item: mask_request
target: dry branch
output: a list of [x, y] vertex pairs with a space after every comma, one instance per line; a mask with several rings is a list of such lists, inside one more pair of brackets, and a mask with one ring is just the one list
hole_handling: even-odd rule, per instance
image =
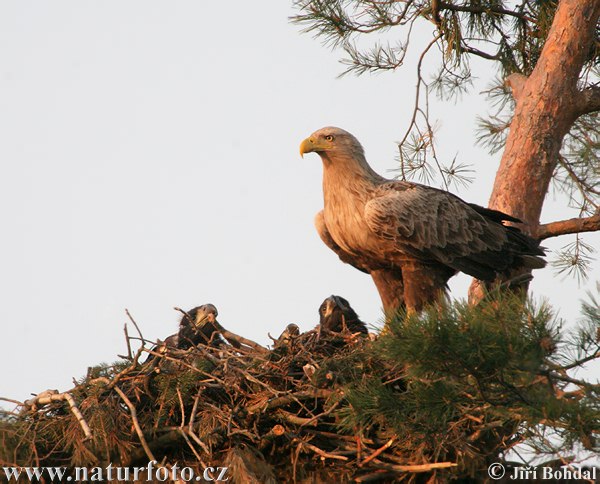
[[393, 445], [394, 442], [396, 438], [395, 436], [390, 439], [382, 446], [361, 462], [359, 463], [359, 467], [362, 467], [380, 455], [380, 454]]
[[562, 235], [586, 232], [596, 231], [600, 230], [600, 214], [599, 214], [588, 217], [580, 218], [576, 218], [548, 223], [539, 226], [536, 233], [537, 238], [541, 240]]
[[145, 438], [141, 427], [137, 418], [137, 411], [135, 407], [131, 401], [126, 395], [116, 384], [113, 388], [119, 395], [128, 407], [130, 411], [132, 421], [141, 443], [144, 450], [147, 456], [150, 461], [156, 461], [156, 459], [151, 451]]
[[76, 418], [85, 436], [85, 440], [92, 438], [92, 433], [88, 424], [83, 416], [71, 394], [67, 392], [60, 393], [56, 390], [46, 390], [33, 398], [24, 402], [21, 413], [23, 414], [31, 411], [35, 412], [41, 407], [54, 402], [67, 401], [71, 412]]
[[324, 451], [313, 445], [306, 442], [301, 442], [301, 447], [308, 449], [314, 452], [323, 458], [335, 459], [344, 461], [348, 461], [348, 457]]

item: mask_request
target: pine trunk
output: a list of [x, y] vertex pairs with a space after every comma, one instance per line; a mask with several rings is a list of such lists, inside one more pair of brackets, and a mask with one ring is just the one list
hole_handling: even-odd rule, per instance
[[[584, 63], [595, 39], [595, 30], [600, 14], [600, 0], [560, 0], [551, 29], [539, 59], [533, 71], [518, 90], [513, 90], [516, 103], [515, 111], [489, 203], [490, 207], [520, 218], [524, 223], [522, 229], [531, 234], [536, 234], [545, 197], [558, 162], [559, 153], [563, 139], [578, 116], [582, 114], [580, 109], [582, 93], [578, 88], [577, 82]], [[470, 296], [478, 299], [481, 289], [475, 280], [471, 287]]]

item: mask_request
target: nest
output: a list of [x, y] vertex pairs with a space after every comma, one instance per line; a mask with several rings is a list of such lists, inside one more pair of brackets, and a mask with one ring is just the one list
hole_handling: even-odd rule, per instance
[[[198, 472], [209, 466], [226, 466], [231, 481], [243, 483], [300, 482], [364, 482], [403, 479], [417, 473], [455, 465], [451, 463], [416, 464], [395, 453], [394, 442], [383, 429], [367, 432], [352, 426], [347, 418], [351, 409], [346, 401], [344, 388], [350, 378], [367, 378], [370, 340], [359, 333], [333, 333], [315, 330], [300, 335], [292, 324], [270, 350], [225, 330], [225, 337], [236, 345], [199, 344], [184, 351], [173, 348], [143, 348], [112, 365], [90, 368], [87, 375], [68, 392], [46, 391], [23, 404], [19, 414], [3, 422], [0, 437], [9, 453], [2, 456], [3, 465], [89, 467], [112, 465], [126, 467], [145, 465], [151, 460], [168, 469], [174, 464], [191, 467]], [[126, 333], [129, 349], [131, 339]]]

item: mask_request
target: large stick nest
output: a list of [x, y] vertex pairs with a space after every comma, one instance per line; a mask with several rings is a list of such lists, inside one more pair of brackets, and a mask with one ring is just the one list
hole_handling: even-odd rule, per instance
[[[151, 459], [166, 467], [174, 463], [195, 468], [200, 472], [207, 466], [227, 466], [233, 482], [368, 482], [410, 477], [413, 473], [454, 466], [449, 463], [429, 464], [420, 453], [408, 455], [396, 444], [397, 437], [377, 425], [367, 430], [359, 428], [348, 418], [352, 410], [345, 398], [345, 386], [350, 378], [368, 379], [369, 368], [381, 364], [368, 349], [372, 342], [363, 335], [346, 331], [339, 333], [315, 330], [300, 335], [291, 330], [269, 350], [229, 332], [224, 334], [239, 346], [200, 344], [184, 351], [174, 348], [144, 347], [115, 364], [90, 368], [87, 375], [68, 392], [46, 391], [23, 404], [19, 413], [4, 423], [0, 438], [11, 453], [2, 459], [4, 465], [26, 466], [31, 465], [78, 467], [146, 465]], [[134, 338], [127, 337], [128, 347]]]
[[[163, 468], [192, 467], [199, 476], [206, 467], [229, 467], [228, 476], [234, 483], [447, 481], [480, 482], [489, 464], [501, 460], [502, 453], [525, 441], [541, 455], [556, 455], [558, 450], [549, 443], [546, 429], [560, 429], [563, 438], [556, 445], [595, 449], [598, 432], [598, 386], [569, 376], [568, 372], [598, 357], [596, 312], [577, 343], [578, 353], [559, 346], [560, 336], [546, 307], [532, 308], [516, 296], [472, 306], [461, 304], [431, 308], [419, 315], [401, 316], [388, 322], [385, 336], [370, 338], [345, 299], [332, 295], [319, 309], [327, 317], [332, 307], [345, 308], [338, 325], [322, 316], [318, 329], [302, 334], [291, 324], [269, 350], [218, 325], [215, 306], [204, 305], [183, 316], [179, 334], [154, 347], [146, 346], [141, 331], [136, 339], [126, 334], [128, 354], [115, 364], [93, 367], [70, 391], [43, 391], [0, 420], [0, 464], [7, 466], [124, 467], [139, 467], [155, 460]], [[186, 324], [200, 321], [211, 336], [201, 341], [190, 341]], [[136, 353], [130, 349], [140, 339], [143, 344]]]

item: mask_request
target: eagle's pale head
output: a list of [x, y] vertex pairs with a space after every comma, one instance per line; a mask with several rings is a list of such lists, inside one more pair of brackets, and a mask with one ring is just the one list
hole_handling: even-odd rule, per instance
[[364, 158], [364, 152], [363, 148], [357, 139], [350, 133], [340, 128], [334, 127], [325, 127], [316, 131], [303, 141], [300, 146], [300, 151], [301, 157], [306, 153], [316, 152], [322, 156], [348, 155], [351, 156], [362, 155]]

